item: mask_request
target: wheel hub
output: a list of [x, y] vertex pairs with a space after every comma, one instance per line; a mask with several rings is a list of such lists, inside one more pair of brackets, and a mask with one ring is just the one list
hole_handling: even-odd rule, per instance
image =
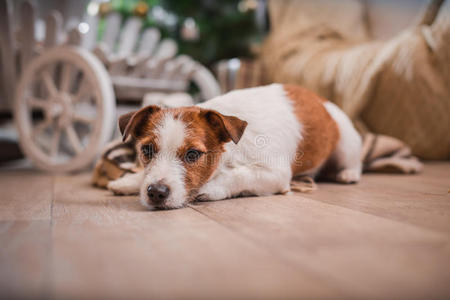
[[63, 127], [68, 125], [71, 122], [73, 110], [72, 110], [70, 98], [67, 94], [63, 93], [59, 93], [50, 99], [51, 103], [48, 110], [48, 113], [51, 118], [55, 118], [58, 124]]

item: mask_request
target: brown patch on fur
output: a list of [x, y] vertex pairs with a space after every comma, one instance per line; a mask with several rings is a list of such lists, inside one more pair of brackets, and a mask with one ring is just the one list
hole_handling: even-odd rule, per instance
[[322, 104], [327, 101], [314, 93], [304, 88], [293, 85], [283, 85], [288, 97], [292, 100], [297, 118], [301, 123], [303, 127], [302, 132], [303, 139], [297, 149], [296, 158], [292, 164], [293, 175], [303, 174], [304, 173], [318, 167], [329, 158], [334, 150], [339, 139], [339, 131], [336, 123], [329, 114]]
[[[190, 107], [188, 108], [181, 108], [173, 110], [174, 117], [182, 120], [186, 125], [186, 130], [187, 134], [183, 146], [179, 149], [177, 154], [183, 162], [186, 170], [185, 185], [189, 195], [191, 196], [195, 195], [198, 189], [207, 182], [214, 172], [217, 167], [224, 149], [224, 144], [232, 140], [237, 143], [241, 137], [248, 123], [235, 117], [225, 116], [213, 110], [208, 110], [196, 107]], [[191, 163], [184, 161], [184, 156], [189, 149], [194, 149], [204, 152], [196, 162]]]
[[210, 126], [221, 136], [224, 141], [228, 141], [230, 138], [236, 145], [241, 137], [247, 125], [247, 121], [243, 121], [236, 117], [230, 116], [225, 116], [217, 112], [212, 110], [208, 110], [203, 113], [203, 117], [206, 119]]
[[147, 124], [149, 119], [156, 113], [161, 112], [161, 108], [157, 106], [152, 105], [143, 108], [134, 113], [131, 112], [123, 115], [119, 118], [119, 126], [120, 130], [123, 135], [123, 141], [126, 141], [129, 135], [131, 135], [136, 138], [142, 135], [145, 130]]
[[[158, 152], [158, 139], [155, 133], [155, 128], [159, 124], [166, 113], [172, 114], [175, 119], [179, 119], [183, 121], [186, 127], [186, 136], [183, 145], [178, 149], [176, 154], [177, 158], [181, 160], [186, 171], [185, 180], [186, 189], [190, 198], [194, 196], [199, 188], [208, 181], [217, 167], [224, 149], [224, 144], [233, 140], [236, 144], [241, 137], [248, 123], [235, 117], [225, 116], [213, 110], [208, 110], [193, 106], [193, 107], [172, 108], [164, 109], [144, 108], [137, 112], [131, 117], [128, 115], [123, 119], [122, 125], [128, 117], [128, 122], [125, 127], [124, 133], [132, 136], [136, 140], [138, 154], [143, 164], [146, 165], [151, 162], [144, 160], [141, 151], [140, 146], [152, 144], [156, 153]], [[186, 162], [185, 155], [191, 148], [203, 153], [196, 162]]]

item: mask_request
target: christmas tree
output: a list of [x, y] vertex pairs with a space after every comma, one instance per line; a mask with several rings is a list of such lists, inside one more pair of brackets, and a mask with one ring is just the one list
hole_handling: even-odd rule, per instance
[[110, 10], [119, 11], [125, 18], [132, 15], [138, 15], [144, 19], [145, 26], [153, 26], [159, 28], [163, 38], [171, 38], [177, 42], [180, 54], [186, 54], [198, 61], [208, 66], [222, 59], [227, 59], [235, 57], [247, 57], [252, 55], [252, 50], [262, 39], [265, 29], [265, 14], [258, 13], [265, 4], [262, 0], [222, 0], [218, 1], [210, 0], [154, 0], [136, 1], [113, 0], [102, 3], [103, 9], [103, 14], [107, 14]]

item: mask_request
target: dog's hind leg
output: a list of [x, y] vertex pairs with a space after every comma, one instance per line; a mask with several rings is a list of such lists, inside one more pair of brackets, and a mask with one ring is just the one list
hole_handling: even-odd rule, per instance
[[359, 181], [361, 177], [362, 169], [361, 155], [362, 147], [362, 142], [359, 133], [357, 132], [348, 116], [334, 104], [328, 101], [325, 105], [327, 110], [336, 122], [338, 126], [340, 134], [340, 138], [337, 144], [336, 148], [331, 157], [330, 161], [336, 169], [335, 180], [341, 183], [355, 183]]

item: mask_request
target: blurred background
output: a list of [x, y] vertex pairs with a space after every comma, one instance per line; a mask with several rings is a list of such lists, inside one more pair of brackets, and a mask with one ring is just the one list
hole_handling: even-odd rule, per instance
[[[3, 145], [2, 162], [22, 157], [22, 153], [40, 169], [73, 171], [90, 166], [105, 145], [117, 132], [116, 115], [144, 104], [184, 105], [200, 102], [231, 90], [278, 82], [300, 84], [335, 102], [352, 118], [362, 135], [369, 133], [381, 134], [397, 139], [412, 149], [413, 154], [424, 159], [450, 159], [449, 116], [449, 24], [448, 1], [436, 0], [370, 0], [320, 1], [214, 0], [186, 1], [165, 0], [57, 1], [4, 1], [2, 5], [2, 39], [0, 94], [0, 107], [3, 118]], [[71, 54], [64, 54], [60, 47], [75, 46]], [[14, 114], [15, 125], [10, 122]], [[83, 68], [79, 61], [86, 61]]]
[[[85, 0], [78, 1], [34, 0], [38, 17], [43, 20], [51, 10], [56, 9], [62, 13], [64, 25], [68, 28], [75, 23], [81, 21], [83, 16], [88, 12], [88, 8], [102, 15], [116, 10], [126, 18], [138, 14], [142, 16], [146, 26], [154, 26], [160, 29], [163, 36], [176, 39], [180, 46], [180, 52], [190, 55], [201, 62], [209, 65], [221, 59], [237, 57], [247, 57], [255, 54], [252, 50], [257, 50], [269, 28], [269, 23], [267, 7], [267, 0], [226, 0], [222, 1], [204, 0], [197, 1], [153, 0], [142, 1], [134, 0], [91, 1]], [[373, 36], [377, 38], [389, 38], [413, 23], [426, 6], [429, 1], [425, 0], [370, 0], [362, 2], [370, 6], [371, 23], [373, 21]], [[11, 2], [15, 7], [19, 7], [22, 0]]]
[[[185, 1], [157, 0], [139, 1], [135, 0], [125, 1], [118, 0], [110, 1], [53, 1], [32, 1], [37, 7], [37, 16], [43, 19], [51, 10], [56, 9], [62, 13], [64, 26], [69, 28], [82, 20], [85, 14], [97, 14], [102, 18], [113, 12], [118, 12], [124, 19], [134, 16], [139, 16], [143, 22], [143, 27], [155, 27], [160, 30], [162, 39], [169, 37], [177, 41], [179, 52], [191, 56], [202, 63], [210, 65], [221, 59], [250, 55], [252, 45], [260, 44], [267, 29], [266, 1]], [[105, 22], [98, 27], [100, 40], [104, 30]], [[43, 23], [40, 29], [42, 37], [45, 27]], [[14, 1], [14, 6], [20, 6], [20, 1]]]

